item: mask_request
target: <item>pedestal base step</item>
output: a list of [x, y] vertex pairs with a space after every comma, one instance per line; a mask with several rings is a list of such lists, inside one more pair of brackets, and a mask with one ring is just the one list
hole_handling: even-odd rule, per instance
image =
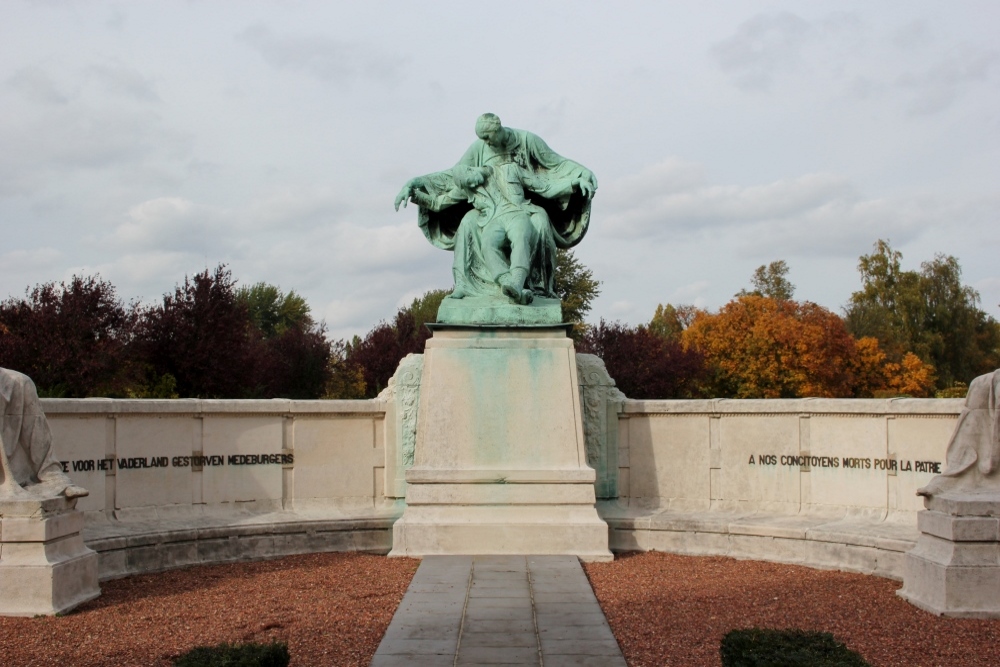
[[389, 557], [420, 557], [431, 555], [526, 554], [535, 555], [572, 555], [588, 562], [605, 562], [613, 560], [608, 544], [608, 526], [597, 515], [593, 507], [497, 506], [453, 506], [419, 507], [409, 506], [405, 514], [393, 525], [393, 548]]

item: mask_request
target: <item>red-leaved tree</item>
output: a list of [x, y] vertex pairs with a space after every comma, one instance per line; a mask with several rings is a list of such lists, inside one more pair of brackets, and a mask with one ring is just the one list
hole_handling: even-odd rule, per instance
[[256, 332], [251, 323], [246, 306], [236, 298], [234, 279], [224, 265], [220, 265], [211, 273], [207, 269], [177, 286], [173, 294], [164, 295], [162, 304], [150, 307], [143, 312], [138, 330], [136, 343], [139, 353], [158, 377], [168, 374], [176, 378], [176, 390], [180, 397], [222, 398], [245, 398], [259, 395], [254, 358]]
[[694, 350], [686, 349], [678, 342], [652, 332], [648, 327], [640, 326], [633, 328], [619, 322], [607, 323], [602, 319], [598, 325], [590, 326], [577, 347], [579, 352], [594, 354], [602, 358], [609, 373], [623, 393], [630, 398], [641, 399], [661, 399], [690, 398], [695, 396], [705, 370], [702, 355]]
[[0, 366], [19, 371], [31, 377], [42, 395], [73, 397], [126, 395], [138, 382], [138, 366], [128, 350], [137, 318], [135, 306], [126, 307], [117, 296], [113, 284], [96, 277], [75, 277], [68, 283], [44, 283], [27, 292], [24, 299], [12, 298], [0, 303]]

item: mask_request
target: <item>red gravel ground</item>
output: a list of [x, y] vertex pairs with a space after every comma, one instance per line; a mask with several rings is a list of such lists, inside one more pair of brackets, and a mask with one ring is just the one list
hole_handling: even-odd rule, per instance
[[691, 557], [652, 552], [617, 556], [615, 562], [586, 564], [586, 572], [630, 667], [720, 666], [719, 645], [723, 635], [734, 628], [792, 628], [829, 632], [875, 666], [940, 667], [994, 666], [1000, 664], [1000, 620], [943, 619], [921, 611], [894, 594], [902, 583], [877, 577], [778, 564], [713, 557]]
[[[315, 554], [261, 562], [206, 566], [104, 582], [102, 596], [65, 617], [24, 619], [0, 617], [0, 664], [4, 667], [38, 666], [83, 667], [100, 665], [169, 667], [172, 658], [195, 646], [230, 642], [283, 640], [289, 644], [293, 667], [367, 666], [419, 562], [361, 554]], [[584, 566], [630, 667], [720, 665], [718, 643], [728, 630], [747, 627], [795, 628], [831, 632], [875, 666], [970, 667], [1000, 664], [996, 648], [1000, 641], [1000, 622], [938, 618], [916, 609], [895, 595], [900, 583], [876, 577], [725, 558], [689, 557], [655, 553], [621, 555], [612, 563]]]
[[101, 583], [102, 596], [63, 617], [0, 618], [0, 663], [3, 667], [42, 666], [79, 667], [112, 665], [169, 667], [172, 658], [196, 646], [232, 642], [281, 640], [287, 642], [294, 667], [367, 666], [371, 659], [420, 561], [362, 554], [332, 553], [288, 557], [277, 560], [224, 565], [201, 566], [158, 574], [140, 575]]

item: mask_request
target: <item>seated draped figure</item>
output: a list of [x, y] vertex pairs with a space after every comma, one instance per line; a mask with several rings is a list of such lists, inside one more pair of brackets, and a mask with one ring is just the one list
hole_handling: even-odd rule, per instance
[[934, 477], [927, 486], [918, 490], [917, 494], [929, 497], [948, 492], [957, 492], [967, 494], [1000, 494], [1000, 413], [997, 402], [1000, 385], [1000, 369], [991, 373], [977, 377], [970, 384], [965, 404], [947, 447], [945, 472]]
[[504, 126], [495, 114], [485, 113], [475, 123], [476, 140], [453, 168], [415, 177], [406, 182], [394, 201], [395, 210], [411, 201], [419, 206], [418, 225], [433, 246], [453, 252], [453, 275], [455, 287], [449, 297], [456, 300], [467, 297], [495, 299], [502, 303], [531, 304], [536, 296], [556, 300], [555, 277], [557, 250], [573, 248], [582, 240], [589, 226], [591, 203], [597, 188], [597, 179], [589, 169], [554, 152], [537, 134]]
[[2, 444], [0, 451], [0, 499], [46, 498], [63, 495], [70, 499], [89, 495], [87, 490], [73, 484], [52, 452], [52, 435], [40, 403], [34, 383], [24, 374], [0, 367], [0, 412], [3, 420], [0, 426], [0, 437]]

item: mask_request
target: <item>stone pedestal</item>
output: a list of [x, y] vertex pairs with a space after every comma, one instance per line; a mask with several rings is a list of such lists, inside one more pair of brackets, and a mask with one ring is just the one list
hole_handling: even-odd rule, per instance
[[926, 510], [918, 514], [919, 537], [916, 546], [905, 556], [904, 585], [898, 594], [916, 606], [938, 615], [977, 618], [1000, 618], [1000, 496], [952, 493], [933, 496], [925, 501]]
[[574, 346], [562, 327], [439, 327], [426, 345], [420, 391], [414, 464], [406, 473], [406, 510], [394, 526], [392, 557], [449, 554], [572, 554], [584, 560], [610, 560], [607, 526], [595, 510], [595, 471], [586, 464]]
[[83, 513], [75, 509], [75, 501], [59, 496], [39, 499], [29, 498], [0, 500], [0, 615], [13, 616], [49, 615], [64, 612], [100, 595], [97, 554], [85, 546], [82, 537]]

